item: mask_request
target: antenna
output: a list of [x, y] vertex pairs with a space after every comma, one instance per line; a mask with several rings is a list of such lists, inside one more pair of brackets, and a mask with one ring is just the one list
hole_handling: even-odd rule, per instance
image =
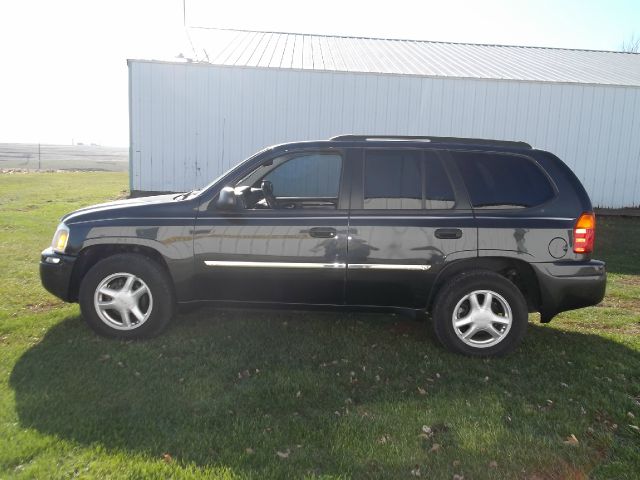
[[186, 0], [183, 0], [183, 27], [186, 27]]

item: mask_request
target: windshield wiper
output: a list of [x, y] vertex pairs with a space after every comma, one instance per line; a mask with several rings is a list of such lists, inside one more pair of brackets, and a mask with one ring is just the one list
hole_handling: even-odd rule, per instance
[[178, 195], [174, 197], [174, 200], [179, 200], [177, 199], [183, 200], [187, 198], [191, 195], [195, 193], [200, 191], [200, 189], [195, 189]]

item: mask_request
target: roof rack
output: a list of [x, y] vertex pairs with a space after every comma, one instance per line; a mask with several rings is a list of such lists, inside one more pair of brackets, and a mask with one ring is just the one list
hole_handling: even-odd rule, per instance
[[386, 135], [362, 135], [346, 134], [332, 137], [328, 140], [335, 141], [408, 141], [457, 144], [465, 144], [489, 146], [495, 146], [514, 147], [526, 149], [532, 149], [531, 145], [525, 142], [519, 141], [509, 141], [473, 138], [446, 137], [428, 136], [408, 136]]

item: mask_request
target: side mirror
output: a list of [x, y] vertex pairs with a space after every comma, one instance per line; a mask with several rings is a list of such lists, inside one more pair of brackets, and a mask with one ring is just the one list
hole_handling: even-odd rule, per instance
[[227, 187], [222, 188], [220, 192], [216, 203], [216, 207], [221, 210], [237, 210], [241, 208], [239, 200], [234, 188], [230, 186], [225, 186]]
[[271, 181], [263, 180], [261, 183], [261, 189], [265, 195], [268, 195], [273, 196], [274, 194], [273, 185]]

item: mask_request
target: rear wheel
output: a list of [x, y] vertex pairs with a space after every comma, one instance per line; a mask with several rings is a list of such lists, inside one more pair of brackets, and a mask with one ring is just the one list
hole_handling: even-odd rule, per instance
[[522, 294], [513, 283], [496, 273], [487, 271], [478, 271], [462, 274], [453, 278], [444, 285], [436, 300], [432, 316], [434, 332], [441, 343], [450, 350], [472, 356], [491, 356], [503, 355], [512, 351], [520, 344], [526, 332], [528, 313], [526, 302]]
[[90, 269], [82, 281], [79, 294], [79, 301], [83, 317], [89, 326], [99, 334], [111, 337], [128, 339], [150, 337], [158, 334], [165, 328], [173, 316], [175, 307], [174, 295], [169, 276], [160, 265], [147, 257], [137, 254], [117, 254], [100, 261]]

